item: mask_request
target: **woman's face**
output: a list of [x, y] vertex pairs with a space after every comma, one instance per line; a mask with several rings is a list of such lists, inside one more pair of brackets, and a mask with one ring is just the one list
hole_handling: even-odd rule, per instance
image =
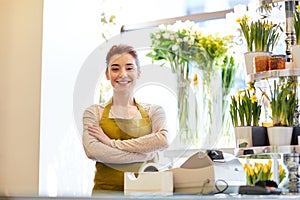
[[131, 55], [128, 53], [123, 53], [125, 54], [120, 54], [112, 56], [109, 63], [107, 72], [106, 73], [107, 80], [110, 80], [112, 86], [113, 86], [114, 90], [121, 90], [119, 91], [126, 90], [133, 90], [133, 89], [136, 84], [136, 80], [140, 77], [140, 73], [136, 65], [135, 58]]

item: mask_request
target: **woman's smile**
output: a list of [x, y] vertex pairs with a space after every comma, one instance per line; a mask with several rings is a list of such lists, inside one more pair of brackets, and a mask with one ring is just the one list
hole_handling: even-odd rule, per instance
[[131, 80], [117, 80], [116, 82], [120, 85], [126, 85], [132, 82]]

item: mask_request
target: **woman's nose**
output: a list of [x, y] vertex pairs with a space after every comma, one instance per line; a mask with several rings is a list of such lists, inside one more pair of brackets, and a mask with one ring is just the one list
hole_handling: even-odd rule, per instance
[[127, 75], [126, 69], [121, 69], [119, 75], [121, 77], [126, 77]]

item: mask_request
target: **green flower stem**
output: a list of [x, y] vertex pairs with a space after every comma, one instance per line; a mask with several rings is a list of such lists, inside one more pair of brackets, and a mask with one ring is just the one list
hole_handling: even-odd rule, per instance
[[294, 113], [296, 105], [296, 77], [282, 77], [278, 79], [280, 80], [274, 80], [273, 84], [273, 88], [269, 85], [270, 88], [271, 98], [268, 98], [271, 100], [270, 105], [271, 103], [272, 116], [273, 124], [276, 126], [293, 126], [294, 122]]
[[182, 73], [177, 73], [178, 83], [178, 107], [179, 125], [180, 137], [185, 136], [187, 139], [189, 135], [188, 135], [190, 131], [189, 130], [189, 123], [188, 119], [189, 111], [189, 102], [188, 102], [190, 82], [187, 80], [186, 79]]

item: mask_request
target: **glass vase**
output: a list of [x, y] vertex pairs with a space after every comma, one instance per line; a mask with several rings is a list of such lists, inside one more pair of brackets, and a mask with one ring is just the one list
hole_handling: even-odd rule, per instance
[[185, 75], [181, 73], [177, 73], [177, 97], [178, 101], [177, 130], [178, 133], [176, 139], [175, 145], [177, 149], [184, 148], [186, 149], [191, 148], [211, 148], [215, 147], [222, 133], [222, 79], [221, 70], [202, 70], [196, 67], [190, 67], [191, 71], [190, 70], [191, 76], [188, 80]]
[[178, 134], [180, 145], [186, 148], [186, 147], [190, 147], [194, 142], [197, 135], [196, 133], [195, 135], [195, 117], [196, 115], [192, 101], [193, 101], [193, 92], [191, 88], [190, 79], [187, 79], [184, 74], [178, 72], [177, 75], [177, 101], [178, 113], [177, 117], [178, 121], [177, 126]]
[[198, 110], [198, 126], [197, 124], [198, 132], [198, 140], [197, 147], [206, 148], [214, 148], [217, 144], [218, 140], [221, 136], [222, 132], [222, 98], [223, 100], [222, 93], [222, 79], [221, 70], [213, 69], [215, 70], [198, 70], [199, 77], [198, 84], [197, 100]]
[[[231, 118], [230, 113], [231, 94], [232, 88], [223, 88], [222, 91], [222, 137], [222, 141], [223, 147], [230, 147], [234, 145], [234, 134], [231, 134], [235, 131], [234, 130]], [[222, 86], [224, 87], [224, 85], [222, 82]]]

